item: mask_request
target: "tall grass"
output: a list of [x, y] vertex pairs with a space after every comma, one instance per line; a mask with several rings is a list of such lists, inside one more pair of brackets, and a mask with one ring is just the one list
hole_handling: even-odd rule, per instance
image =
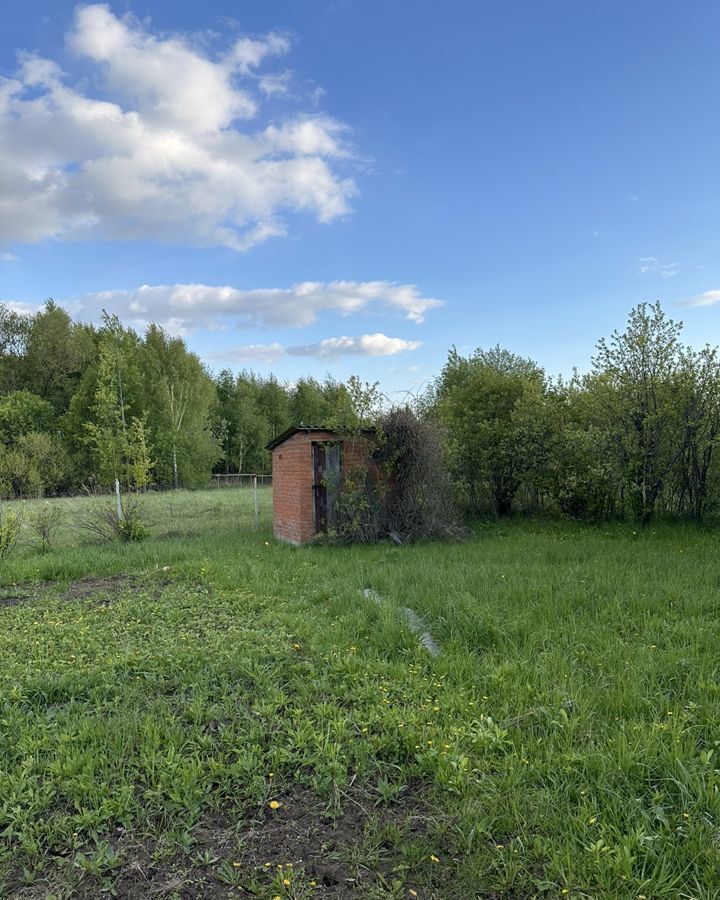
[[[377, 884], [377, 896], [466, 897], [717, 897], [720, 880], [720, 800], [717, 762], [720, 714], [720, 572], [716, 534], [677, 526], [636, 533], [624, 525], [596, 528], [524, 523], [485, 527], [464, 544], [293, 548], [274, 543], [267, 528], [254, 533], [250, 496], [229, 490], [177, 497], [174, 518], [157, 507], [153, 538], [142, 544], [86, 546], [73, 533], [66, 545], [41, 555], [26, 548], [4, 564], [0, 597], [25, 596], [18, 605], [0, 606], [0, 859], [8, 890], [44, 878], [66, 890], [91, 876], [110, 889], [127, 862], [111, 839], [118, 827], [189, 855], [208, 810], [222, 811], [242, 826], [300, 783], [331, 809], [342, 806], [351, 790], [362, 790], [370, 808], [414, 792], [436, 811], [423, 836], [386, 838], [396, 871]], [[437, 660], [426, 655], [400, 612], [406, 606], [418, 612], [444, 651]], [[132, 573], [136, 580], [81, 596], [66, 590], [73, 579]], [[354, 857], [372, 859], [379, 845], [372, 831], [359, 836]], [[315, 896], [309, 877], [298, 876], [279, 896]], [[276, 897], [277, 884], [253, 874], [259, 896]], [[384, 598], [380, 605], [361, 596], [369, 586]]]

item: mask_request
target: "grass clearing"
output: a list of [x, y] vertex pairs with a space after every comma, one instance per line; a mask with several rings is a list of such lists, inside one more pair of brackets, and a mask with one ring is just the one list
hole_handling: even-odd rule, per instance
[[[142, 544], [89, 546], [73, 531], [45, 555], [24, 548], [3, 563], [0, 592], [0, 884], [7, 897], [166, 897], [353, 898], [583, 897], [602, 898], [717, 898], [720, 881], [720, 806], [716, 757], [720, 739], [720, 571], [715, 533], [666, 526], [639, 534], [624, 526], [593, 528], [531, 523], [479, 527], [473, 540], [456, 545], [291, 548], [273, 543], [267, 530], [253, 532], [250, 492], [225, 490], [154, 498], [153, 538]], [[417, 612], [443, 650], [432, 659], [408, 627], [402, 608]], [[382, 605], [362, 597], [363, 587], [379, 592]], [[268, 522], [268, 491], [263, 494], [263, 521]]]

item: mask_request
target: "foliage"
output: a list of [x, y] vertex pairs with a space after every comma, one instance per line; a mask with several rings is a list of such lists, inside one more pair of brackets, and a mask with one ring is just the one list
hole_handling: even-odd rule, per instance
[[[407, 406], [392, 409], [378, 416], [372, 429], [364, 426], [370, 421], [369, 414], [357, 417], [357, 431], [345, 434], [345, 457], [355, 462], [344, 467], [342, 480], [337, 497], [336, 521], [329, 534], [330, 539], [346, 542], [369, 542], [391, 534], [395, 540], [437, 539], [458, 536], [461, 532], [442, 455], [442, 450], [438, 427], [430, 420], [421, 418], [411, 407]], [[371, 387], [367, 403], [360, 407], [372, 411], [376, 387]]]
[[12, 392], [0, 398], [0, 443], [9, 448], [15, 447], [22, 436], [32, 432], [51, 432], [54, 422], [54, 412], [50, 403], [29, 391], [22, 390]]
[[13, 510], [6, 510], [1, 502], [0, 504], [0, 560], [4, 560], [12, 553], [16, 546], [19, 538], [22, 524], [22, 518], [21, 514]]
[[76, 527], [102, 541], [110, 541], [116, 539], [126, 543], [134, 543], [143, 541], [151, 534], [145, 521], [142, 497], [136, 493], [125, 494], [120, 503], [119, 510], [116, 495], [105, 495], [99, 492], [95, 485], [86, 489], [87, 503], [82, 509], [76, 521]]
[[63, 413], [67, 408], [85, 369], [92, 359], [94, 351], [94, 330], [89, 326], [73, 323], [69, 315], [52, 300], [48, 300], [41, 311], [30, 320], [25, 341], [23, 364], [23, 380], [28, 389], [50, 403], [57, 414]]
[[406, 540], [446, 538], [460, 534], [458, 517], [452, 498], [452, 491], [443, 458], [439, 428], [431, 420], [420, 418], [409, 406], [392, 409], [379, 419], [374, 456], [376, 463], [380, 465], [385, 484], [380, 494], [382, 505], [380, 517], [384, 533], [396, 533]]
[[509, 514], [524, 475], [522, 449], [527, 436], [524, 426], [530, 420], [519, 415], [518, 410], [528, 394], [543, 398], [544, 378], [542, 370], [530, 361], [497, 347], [488, 351], [478, 350], [470, 357], [462, 357], [453, 349], [443, 370], [433, 388], [435, 413], [445, 432], [448, 464], [457, 484], [461, 487], [471, 511], [477, 513], [488, 503], [498, 517]]
[[[560, 514], [594, 521], [629, 518], [646, 525], [657, 515], [704, 521], [720, 516], [720, 358], [715, 347], [695, 349], [682, 345], [682, 324], [669, 320], [658, 303], [643, 303], [631, 311], [625, 328], [600, 341], [588, 371], [565, 382], [549, 380], [537, 363], [501, 348], [479, 349], [465, 357], [453, 349], [423, 402], [421, 419], [438, 427], [444, 457], [440, 468], [448, 474], [454, 501], [468, 515]], [[36, 316], [22, 316], [0, 303], [0, 497], [27, 497], [76, 492], [91, 478], [108, 490], [117, 478], [126, 490], [204, 486], [213, 472], [269, 473], [268, 441], [293, 424], [320, 425], [356, 436], [389, 410], [377, 384], [306, 377], [289, 386], [271, 375], [224, 370], [213, 377], [182, 341], [153, 324], [142, 336], [105, 313], [99, 328], [72, 322], [66, 311], [50, 300]], [[344, 518], [368, 534], [389, 528], [380, 515], [385, 488], [378, 482], [367, 482], [361, 472], [345, 473]]]
[[152, 472], [155, 463], [152, 457], [152, 448], [148, 440], [147, 433], [146, 416], [141, 418], [133, 417], [128, 434], [127, 457], [127, 472], [129, 484], [136, 490], [143, 491], [147, 489], [151, 482]]
[[681, 452], [681, 443], [677, 440], [678, 380], [681, 346], [679, 341], [682, 325], [666, 318], [659, 304], [650, 305], [642, 303], [631, 312], [625, 333], [614, 332], [609, 341], [600, 339], [593, 362], [593, 372], [586, 387], [594, 398], [599, 422], [610, 437], [609, 445], [628, 490], [631, 507], [636, 518], [643, 523], [651, 519], [670, 472]]
[[30, 317], [21, 314], [11, 309], [5, 304], [0, 303], [0, 396], [20, 390], [23, 384], [23, 367], [30, 324]]
[[48, 552], [56, 545], [59, 532], [65, 521], [63, 508], [46, 500], [39, 508], [30, 514], [29, 519], [30, 530], [33, 534], [33, 546], [42, 553]]
[[151, 532], [143, 520], [141, 511], [138, 507], [125, 503], [123, 511], [124, 515], [117, 523], [117, 532], [118, 536], [122, 541], [134, 543], [143, 541], [149, 537]]
[[148, 329], [142, 350], [140, 363], [143, 374], [144, 395], [153, 415], [148, 417], [148, 438], [156, 452], [155, 469], [160, 483], [177, 488], [181, 485], [194, 487], [206, 483], [213, 464], [222, 455], [212, 432], [210, 411], [215, 398], [214, 385], [197, 357], [189, 352], [181, 339], [171, 338], [159, 327], [151, 325]]

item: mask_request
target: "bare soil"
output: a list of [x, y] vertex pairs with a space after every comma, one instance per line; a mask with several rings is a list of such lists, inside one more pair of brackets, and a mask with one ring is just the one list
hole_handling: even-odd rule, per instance
[[[390, 843], [379, 848], [375, 866], [366, 856], [363, 863], [351, 851], [361, 845], [369, 829], [375, 834], [387, 825], [399, 829], [405, 841], [425, 834], [433, 817], [428, 807], [415, 797], [405, 797], [401, 803], [388, 807], [375, 807], [368, 799], [349, 796], [339, 816], [328, 815], [324, 805], [314, 793], [299, 787], [282, 798], [279, 810], [267, 809], [259, 820], [234, 820], [216, 813], [210, 816], [193, 833], [196, 842], [187, 854], [169, 855], [152, 840], [139, 840], [129, 833], [119, 834], [112, 843], [124, 861], [112, 883], [112, 893], [107, 893], [110, 881], [87, 875], [68, 896], [80, 900], [94, 900], [105, 895], [131, 900], [173, 896], [173, 900], [211, 900], [258, 897], [257, 888], [267, 893], [280, 865], [303, 874], [303, 883], [315, 882], [312, 897], [336, 900], [364, 900], [374, 885], [391, 882], [393, 869], [399, 861], [396, 849]], [[7, 900], [39, 900], [54, 891], [50, 882], [11, 890]], [[234, 886], [221, 876], [230, 870], [238, 876]], [[254, 881], [255, 889], [244, 887]]]

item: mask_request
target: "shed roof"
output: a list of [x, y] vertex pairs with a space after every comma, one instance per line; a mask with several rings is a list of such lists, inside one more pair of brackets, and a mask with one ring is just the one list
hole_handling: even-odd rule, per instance
[[[292, 426], [277, 436], [266, 445], [266, 449], [271, 451], [298, 433], [302, 433], [307, 434], [315, 432], [334, 433], [344, 437], [347, 434], [327, 426], [309, 426], [302, 423], [298, 425]], [[362, 429], [363, 434], [372, 434], [376, 430], [372, 428]]]
[[266, 445], [266, 450], [272, 450], [286, 441], [297, 433], [301, 432], [306, 434], [313, 432], [331, 432], [334, 430], [327, 427], [321, 426], [307, 426], [302, 423], [298, 425], [292, 426], [277, 436]]

